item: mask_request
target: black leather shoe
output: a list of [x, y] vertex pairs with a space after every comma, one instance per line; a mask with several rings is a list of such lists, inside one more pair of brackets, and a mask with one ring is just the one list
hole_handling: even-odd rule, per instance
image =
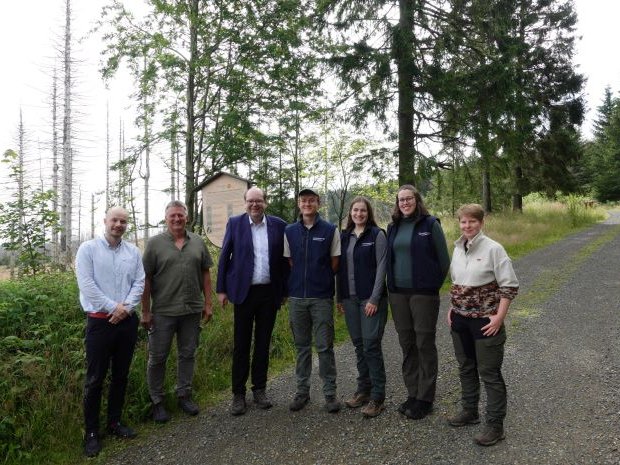
[[182, 411], [188, 415], [193, 416], [197, 415], [199, 413], [199, 409], [197, 405], [192, 401], [191, 397], [187, 396], [188, 397], [178, 397], [178, 404]]
[[408, 397], [406, 401], [399, 405], [398, 410], [399, 413], [403, 414], [414, 405], [416, 401], [415, 397]]
[[113, 436], [123, 439], [129, 439], [134, 438], [138, 435], [134, 430], [118, 422], [119, 423], [112, 424], [108, 426], [108, 433]]
[[404, 412], [404, 415], [411, 419], [415, 420], [419, 420], [424, 418], [432, 412], [433, 403], [425, 401], [420, 400], [416, 400], [414, 404]]
[[158, 403], [153, 405], [152, 410], [152, 417], [154, 422], [159, 423], [165, 423], [170, 420], [170, 416], [164, 406], [162, 401]]
[[87, 457], [94, 457], [98, 455], [102, 447], [101, 442], [99, 438], [98, 433], [94, 432], [90, 432], [92, 433], [87, 433], [84, 439], [84, 455]]

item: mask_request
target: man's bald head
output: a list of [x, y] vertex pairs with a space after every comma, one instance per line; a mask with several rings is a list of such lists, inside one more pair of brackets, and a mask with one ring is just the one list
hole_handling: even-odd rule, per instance
[[119, 243], [127, 229], [128, 223], [129, 213], [124, 207], [114, 206], [109, 208], [104, 219], [105, 233], [106, 238], [111, 244], [115, 244]]

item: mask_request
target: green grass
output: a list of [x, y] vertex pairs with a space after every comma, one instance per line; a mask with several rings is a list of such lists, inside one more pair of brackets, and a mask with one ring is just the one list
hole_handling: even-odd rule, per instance
[[[43, 463], [54, 464], [81, 463], [82, 413], [82, 396], [85, 361], [83, 343], [84, 317], [78, 301], [75, 279], [70, 273], [57, 273], [18, 281], [0, 282], [0, 463], [15, 464]], [[559, 239], [604, 218], [604, 210], [594, 209], [569, 211], [565, 204], [540, 202], [527, 204], [523, 214], [493, 214], [486, 221], [485, 230], [488, 235], [503, 244], [513, 259]], [[203, 328], [195, 373], [195, 397], [204, 406], [229, 397], [232, 347], [232, 305], [223, 310], [217, 306], [213, 320]], [[146, 334], [141, 330], [131, 370], [124, 418], [146, 435], [152, 426], [146, 425], [150, 404], [145, 380], [146, 362]], [[290, 333], [287, 310], [285, 306], [278, 315], [272, 343], [270, 376], [292, 369], [295, 353]], [[175, 353], [170, 358], [166, 380], [167, 404], [171, 411], [177, 411], [174, 399]], [[545, 296], [532, 291], [531, 297], [521, 296], [521, 312], [534, 312]], [[458, 233], [455, 218], [442, 218], [450, 248]], [[336, 312], [336, 343], [346, 341], [348, 337], [343, 317]], [[595, 243], [578, 253], [587, 255]], [[114, 448], [106, 447], [104, 454]]]

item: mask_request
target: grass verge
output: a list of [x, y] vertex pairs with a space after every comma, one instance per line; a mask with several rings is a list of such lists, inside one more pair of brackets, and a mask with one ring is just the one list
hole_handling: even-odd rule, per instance
[[[82, 391], [85, 368], [83, 340], [84, 316], [79, 306], [75, 277], [69, 273], [56, 273], [38, 277], [0, 283], [0, 462], [7, 464], [61, 464], [81, 462], [82, 414]], [[565, 205], [544, 203], [527, 205], [522, 214], [493, 214], [486, 220], [485, 230], [488, 235], [504, 244], [510, 255], [515, 258], [560, 239], [601, 219], [605, 213], [599, 208], [582, 212], [578, 207], [571, 212]], [[232, 347], [232, 306], [224, 310], [218, 308], [211, 323], [203, 328], [195, 372], [195, 397], [204, 406], [229, 396]], [[141, 330], [131, 370], [126, 402], [125, 419], [130, 425], [138, 425], [148, 418], [150, 404], [145, 380], [146, 364], [146, 334]], [[290, 368], [296, 354], [288, 325], [288, 312], [285, 306], [278, 315], [272, 343], [270, 372], [272, 376]], [[166, 378], [167, 403], [170, 410], [177, 411], [174, 399], [175, 353], [171, 355]], [[543, 289], [518, 298], [523, 304], [521, 312], [532, 311], [544, 300]], [[459, 236], [455, 219], [445, 217], [442, 222], [449, 244]], [[343, 316], [336, 314], [336, 343], [345, 342], [348, 338]], [[596, 240], [577, 254], [574, 267], [597, 249]]]

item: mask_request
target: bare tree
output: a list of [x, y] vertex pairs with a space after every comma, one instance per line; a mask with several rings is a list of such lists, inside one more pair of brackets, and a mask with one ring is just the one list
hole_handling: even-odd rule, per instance
[[110, 139], [109, 116], [109, 101], [106, 105], [106, 176], [105, 195], [105, 199], [106, 210], [111, 207], [110, 178]]
[[72, 130], [72, 72], [71, 49], [72, 45], [71, 26], [71, 0], [65, 0], [65, 23], [63, 56], [64, 74], [64, 90], [63, 143], [63, 164], [61, 214], [61, 233], [60, 242], [61, 250], [64, 254], [64, 259], [67, 264], [71, 263], [72, 259], [72, 248], [71, 244], [72, 236], [72, 199], [73, 165]]
[[[58, 123], [58, 109], [59, 105], [58, 98], [58, 84], [57, 67], [54, 66], [52, 89], [52, 175], [52, 210], [57, 216], [59, 213], [59, 197], [58, 193], [59, 185], [59, 146]], [[57, 228], [52, 228], [52, 256], [54, 261], [58, 261], [58, 242], [59, 240]]]

